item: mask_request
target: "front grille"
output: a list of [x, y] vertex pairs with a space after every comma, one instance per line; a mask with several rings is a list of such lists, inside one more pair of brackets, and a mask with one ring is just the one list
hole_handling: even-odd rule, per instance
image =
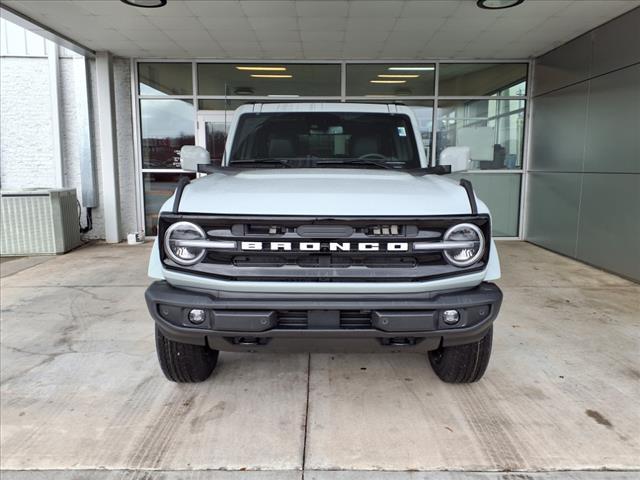
[[208, 264], [232, 265], [239, 268], [258, 267], [285, 267], [289, 265], [305, 268], [346, 268], [350, 267], [389, 268], [413, 268], [419, 265], [437, 264], [440, 260], [440, 254], [424, 254], [417, 256], [382, 255], [378, 256], [365, 255], [329, 254], [318, 253], [308, 254], [273, 255], [269, 254], [256, 255], [236, 254], [222, 254], [218, 252], [208, 254], [204, 261]]
[[[210, 249], [200, 263], [187, 267], [176, 264], [161, 251], [162, 262], [168, 268], [231, 281], [342, 282], [411, 282], [463, 274], [484, 269], [488, 258], [488, 247], [480, 261], [469, 267], [461, 268], [450, 265], [440, 251], [414, 250], [410, 247], [415, 242], [440, 242], [446, 230], [457, 223], [473, 223], [482, 229], [488, 246], [490, 239], [490, 228], [488, 215], [421, 218], [339, 218], [323, 219], [303, 217], [239, 217], [169, 214], [163, 213], [160, 218], [159, 235], [161, 239], [169, 225], [178, 221], [188, 221], [200, 225], [207, 234], [207, 240], [236, 242], [237, 249]], [[266, 246], [261, 250], [241, 250], [242, 241]], [[357, 249], [364, 244], [376, 244], [380, 250], [374, 251]], [[284, 243], [291, 246], [290, 251], [283, 248], [271, 251], [272, 242], [276, 244]], [[408, 250], [393, 250], [398, 244], [409, 245]], [[303, 244], [313, 244], [314, 250], [301, 250]], [[351, 249], [339, 248], [348, 245]]]
[[307, 311], [301, 310], [292, 310], [288, 311], [284, 311], [278, 312], [278, 326], [281, 328], [291, 328], [293, 329], [306, 328], [308, 321], [307, 315]]
[[[372, 328], [371, 319], [372, 311], [345, 310], [339, 312], [339, 328], [344, 329], [361, 329]], [[304, 329], [309, 327], [308, 311], [304, 310], [288, 310], [276, 312], [277, 318], [277, 327], [283, 329]]]

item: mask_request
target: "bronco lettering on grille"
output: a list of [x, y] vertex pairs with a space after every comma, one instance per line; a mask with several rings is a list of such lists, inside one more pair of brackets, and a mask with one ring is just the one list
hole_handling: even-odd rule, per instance
[[405, 242], [392, 242], [382, 245], [378, 242], [359, 242], [355, 243], [349, 242], [301, 242], [297, 244], [290, 242], [266, 242], [244, 241], [241, 244], [241, 250], [246, 251], [259, 251], [263, 250], [278, 251], [320, 251], [324, 245], [330, 251], [341, 251], [345, 252], [356, 251], [369, 251], [373, 252], [378, 251], [409, 251], [409, 244]]

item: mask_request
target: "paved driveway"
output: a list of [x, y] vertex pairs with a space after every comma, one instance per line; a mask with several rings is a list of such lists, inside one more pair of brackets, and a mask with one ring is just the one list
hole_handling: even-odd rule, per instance
[[512, 474], [447, 472], [623, 470], [627, 473], [571, 473], [575, 479], [636, 478], [640, 475], [640, 286], [525, 243], [501, 241], [499, 248], [503, 264], [505, 301], [496, 325], [493, 356], [485, 379], [475, 385], [447, 385], [436, 379], [423, 355], [313, 355], [221, 354], [219, 366], [210, 380], [200, 385], [178, 385], [165, 381], [156, 363], [152, 324], [143, 301], [149, 246], [87, 246], [67, 255], [43, 259], [20, 259], [2, 263], [0, 464], [6, 479], [145, 478], [188, 479], [301, 479], [387, 480], [410, 479], [512, 478]]

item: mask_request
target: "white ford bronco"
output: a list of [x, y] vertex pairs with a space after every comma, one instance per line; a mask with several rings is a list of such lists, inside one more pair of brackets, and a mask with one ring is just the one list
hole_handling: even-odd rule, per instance
[[169, 381], [196, 382], [207, 379], [216, 365], [219, 351], [274, 352], [415, 352], [427, 354], [434, 371], [444, 382], [461, 383], [478, 381], [485, 372], [491, 354], [492, 326], [502, 302], [502, 292], [492, 281], [501, 277], [498, 256], [492, 237], [489, 210], [475, 195], [470, 182], [447, 179], [446, 173], [467, 169], [469, 150], [459, 146], [442, 151], [440, 166], [430, 166], [412, 109], [400, 105], [332, 103], [247, 104], [235, 111], [221, 165], [212, 164], [207, 150], [189, 145], [181, 150], [182, 169], [208, 174], [195, 180], [181, 179], [174, 195], [162, 207], [148, 275], [156, 280], [146, 291], [146, 301], [156, 327], [156, 347], [161, 368]]

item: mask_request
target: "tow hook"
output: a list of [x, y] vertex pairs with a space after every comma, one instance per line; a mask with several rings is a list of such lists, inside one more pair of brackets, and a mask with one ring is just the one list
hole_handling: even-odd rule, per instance
[[265, 345], [269, 339], [255, 337], [233, 337], [233, 343], [237, 345], [248, 346], [254, 346]]
[[416, 344], [416, 338], [412, 337], [393, 337], [391, 338], [384, 338], [380, 339], [382, 344], [386, 346], [411, 346]]

